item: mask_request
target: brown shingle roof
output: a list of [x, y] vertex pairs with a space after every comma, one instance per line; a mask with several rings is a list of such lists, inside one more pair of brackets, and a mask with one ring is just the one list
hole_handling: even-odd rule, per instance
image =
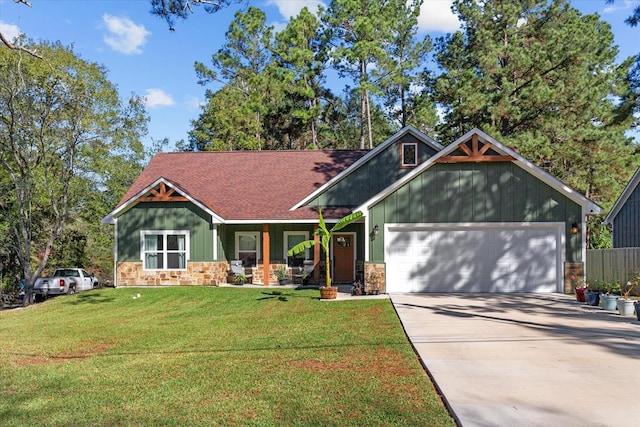
[[[160, 153], [155, 156], [123, 197], [118, 206], [125, 204], [147, 187], [162, 177], [177, 185], [177, 187], [227, 221], [240, 220], [289, 220], [317, 218], [317, 213], [308, 208], [288, 210], [297, 202], [345, 169], [368, 152], [364, 150], [309, 150], [305, 151], [249, 151]], [[323, 212], [328, 217], [341, 217], [348, 210], [338, 209], [332, 215], [329, 210]]]

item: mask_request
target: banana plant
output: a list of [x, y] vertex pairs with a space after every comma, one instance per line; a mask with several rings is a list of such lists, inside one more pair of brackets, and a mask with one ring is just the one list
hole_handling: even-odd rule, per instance
[[334, 233], [342, 229], [362, 217], [363, 213], [360, 211], [355, 212], [345, 216], [338, 221], [331, 229], [328, 229], [322, 215], [322, 208], [319, 211], [319, 226], [314, 234], [319, 236], [319, 240], [309, 240], [303, 241], [294, 246], [287, 252], [287, 256], [293, 256], [306, 250], [312, 247], [317, 243], [320, 244], [325, 254], [326, 280], [326, 287], [331, 287], [330, 266], [330, 259], [329, 252], [331, 239]]

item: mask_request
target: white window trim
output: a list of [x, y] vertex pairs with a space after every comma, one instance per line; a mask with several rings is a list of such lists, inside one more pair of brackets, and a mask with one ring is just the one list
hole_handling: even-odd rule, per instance
[[260, 253], [261, 246], [261, 242], [260, 238], [261, 232], [257, 231], [236, 231], [235, 234], [235, 259], [240, 259], [239, 254], [240, 253], [239, 246], [239, 237], [242, 235], [248, 235], [256, 237], [256, 268], [261, 257], [261, 251]]
[[[287, 254], [288, 250], [287, 245], [289, 236], [304, 236], [303, 240], [309, 240], [309, 231], [285, 231], [283, 234], [283, 258], [286, 262], [289, 267], [288, 262], [288, 258]], [[304, 250], [304, 260], [309, 260], [309, 249]]]
[[[143, 265], [143, 270], [148, 271], [183, 271], [187, 270], [187, 267], [190, 260], [190, 230], [141, 230], [140, 235], [140, 259]], [[159, 268], [155, 269], [147, 268], [145, 264], [145, 237], [149, 235], [162, 235], [166, 242], [166, 235], [185, 235], [185, 251], [186, 253], [185, 268]], [[163, 248], [163, 265], [167, 266], [167, 250]]]
[[[403, 142], [405, 143], [401, 143], [400, 152], [401, 150], [401, 166], [404, 167], [414, 167], [418, 165], [418, 160], [419, 156], [418, 149], [418, 144], [414, 142]], [[409, 146], [411, 145], [415, 147], [415, 157], [416, 158], [412, 159], [412, 163], [407, 162], [404, 156], [405, 153], [404, 148], [405, 146]]]

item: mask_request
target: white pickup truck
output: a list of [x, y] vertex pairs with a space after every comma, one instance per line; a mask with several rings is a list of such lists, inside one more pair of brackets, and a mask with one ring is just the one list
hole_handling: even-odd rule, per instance
[[98, 279], [93, 275], [80, 268], [60, 268], [55, 270], [52, 277], [38, 278], [34, 285], [34, 295], [43, 297], [74, 293], [80, 291], [88, 290], [98, 286]]

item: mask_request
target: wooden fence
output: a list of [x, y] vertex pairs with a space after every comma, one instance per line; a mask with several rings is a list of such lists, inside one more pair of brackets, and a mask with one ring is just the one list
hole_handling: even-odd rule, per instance
[[614, 249], [601, 249], [587, 250], [587, 266], [586, 277], [589, 282], [600, 281], [604, 281], [625, 283], [629, 280], [634, 277], [634, 273], [640, 272], [640, 248], [618, 248]]

